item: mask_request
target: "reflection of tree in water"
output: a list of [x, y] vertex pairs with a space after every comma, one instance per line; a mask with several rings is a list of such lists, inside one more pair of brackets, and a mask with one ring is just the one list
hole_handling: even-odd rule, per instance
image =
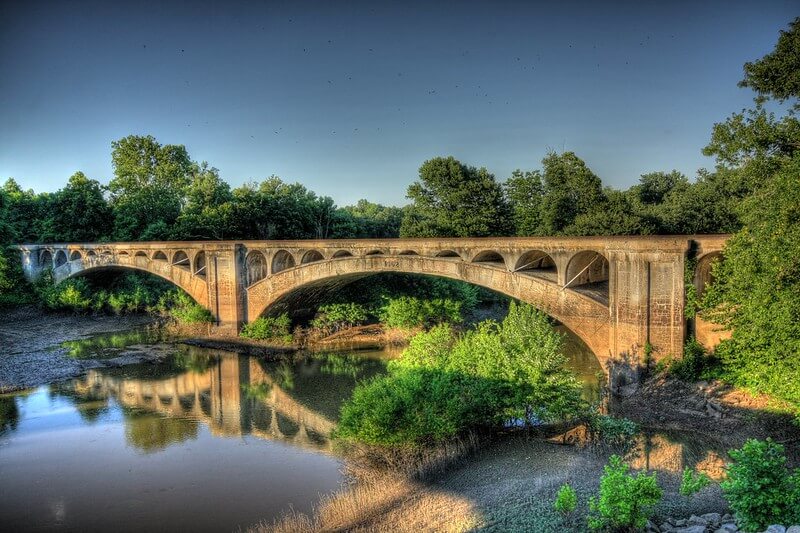
[[165, 417], [135, 409], [124, 408], [123, 413], [125, 420], [125, 437], [128, 444], [145, 453], [151, 453], [164, 449], [170, 445], [196, 439], [198, 434], [198, 422], [192, 419]]
[[323, 374], [338, 376], [347, 376], [356, 379], [363, 370], [363, 359], [354, 354], [337, 354], [328, 353], [324, 354], [315, 354], [313, 358], [322, 359], [322, 364], [319, 371]]
[[242, 390], [244, 393], [246, 398], [252, 400], [265, 401], [272, 389], [272, 385], [265, 382], [254, 384], [245, 383], [241, 385]]
[[103, 334], [84, 339], [65, 341], [61, 346], [67, 350], [67, 355], [78, 359], [95, 358], [103, 356], [115, 356], [117, 353], [102, 353], [111, 350], [117, 352], [129, 346], [140, 344], [152, 344], [162, 340], [163, 334], [161, 329], [150, 327], [124, 332], [119, 332]]
[[19, 411], [15, 396], [0, 396], [0, 436], [16, 429], [19, 419]]
[[[308, 408], [333, 420], [338, 420], [340, 406], [344, 401], [350, 398], [357, 382], [372, 376], [385, 373], [386, 361], [382, 359], [371, 357], [369, 352], [352, 352], [350, 353], [323, 353], [307, 354], [303, 357], [296, 358], [293, 364], [284, 363], [280, 364], [268, 363], [262, 365], [266, 373], [273, 377], [275, 381], [297, 401]], [[290, 378], [291, 388], [283, 386], [282, 380]]]
[[68, 382], [50, 384], [49, 395], [68, 399], [73, 405], [82, 420], [88, 424], [92, 424], [98, 421], [100, 417], [108, 412], [108, 404], [107, 397], [100, 393], [96, 394], [91, 390], [80, 392], [75, 390], [74, 385]]
[[204, 350], [184, 345], [179, 348], [173, 355], [173, 363], [174, 367], [187, 371], [199, 374], [206, 372], [218, 358]]
[[274, 380], [281, 389], [289, 391], [293, 390], [295, 385], [294, 381], [295, 375], [295, 371], [293, 367], [290, 363], [284, 361], [274, 370]]

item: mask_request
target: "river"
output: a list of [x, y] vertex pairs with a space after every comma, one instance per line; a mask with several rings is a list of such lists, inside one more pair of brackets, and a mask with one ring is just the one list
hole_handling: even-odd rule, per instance
[[[307, 513], [323, 494], [337, 489], [342, 481], [342, 460], [335, 454], [329, 438], [341, 406], [358, 381], [385, 371], [386, 361], [398, 353], [387, 350], [329, 354], [307, 354], [290, 363], [277, 363], [233, 353], [161, 342], [161, 338], [139, 329], [64, 343], [74, 358], [117, 358], [128, 350], [161, 350], [163, 362], [94, 368], [77, 378], [0, 396], [0, 510], [5, 530], [230, 531], [278, 516], [289, 508]], [[597, 398], [599, 362], [576, 337], [568, 335], [565, 349], [572, 369], [582, 378], [587, 398]]]

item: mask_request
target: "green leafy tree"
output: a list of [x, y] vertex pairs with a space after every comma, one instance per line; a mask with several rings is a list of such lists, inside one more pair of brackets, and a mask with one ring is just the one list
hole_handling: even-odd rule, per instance
[[618, 455], [612, 455], [604, 469], [604, 474], [601, 478], [599, 495], [589, 500], [590, 514], [588, 520], [589, 528], [595, 530], [630, 531], [643, 529], [651, 513], [663, 496], [663, 491], [658, 485], [655, 472], [649, 475], [641, 471], [635, 476], [629, 474], [629, 467]]
[[589, 213], [604, 200], [601, 181], [574, 152], [557, 153], [551, 152], [542, 160], [543, 168], [542, 176], [544, 188], [544, 195], [542, 201], [542, 229], [540, 234], [549, 235], [563, 234], [568, 227], [573, 224], [578, 216]]
[[516, 235], [521, 236], [528, 236], [539, 235], [542, 230], [541, 210], [544, 193], [541, 173], [537, 171], [523, 172], [517, 168], [504, 185], [505, 193], [513, 215], [513, 219]]
[[771, 179], [765, 187], [743, 203], [741, 213], [746, 227], [730, 239], [725, 248], [723, 261], [716, 264], [713, 270], [715, 281], [705, 294], [706, 316], [732, 330], [732, 338], [721, 343], [716, 351], [729, 375], [735, 382], [758, 391], [770, 393], [789, 402], [800, 412], [800, 337], [800, 265], [797, 260], [800, 255], [800, 189], [797, 185], [797, 177], [800, 173], [800, 153], [787, 166]]
[[689, 468], [685, 468], [682, 475], [682, 481], [679, 489], [679, 493], [684, 496], [692, 496], [712, 483], [710, 479], [704, 472], [695, 472]]
[[501, 186], [496, 181], [494, 176], [485, 169], [467, 166], [452, 157], [437, 157], [423, 163], [419, 171], [420, 180], [409, 186], [407, 196], [412, 202], [404, 214], [400, 232], [402, 237], [476, 237], [506, 235], [510, 234], [510, 212], [504, 198]]
[[744, 64], [745, 77], [738, 86], [751, 88], [762, 98], [768, 97], [783, 102], [797, 97], [800, 92], [800, 16], [790, 23], [788, 31], [781, 31], [774, 50], [759, 60]]
[[574, 488], [573, 488], [568, 484], [564, 484], [559, 489], [554, 505], [555, 510], [565, 516], [574, 512], [577, 505], [577, 494]]
[[49, 213], [45, 219], [47, 227], [40, 236], [41, 240], [47, 242], [94, 242], [106, 239], [109, 235], [109, 223], [112, 219], [112, 211], [104, 196], [104, 190], [98, 181], [88, 179], [82, 172], [76, 172], [69, 180], [66, 186], [52, 196]]
[[209, 239], [223, 239], [229, 235], [229, 229], [233, 212], [231, 202], [233, 197], [229, 185], [220, 178], [218, 170], [205, 163], [193, 166], [191, 181], [186, 190], [186, 204], [177, 219], [172, 233], [174, 238], [180, 240]]
[[770, 440], [762, 441], [752, 439], [747, 441], [741, 449], [731, 450], [729, 454], [733, 462], [727, 467], [727, 477], [721, 484], [724, 495], [733, 510], [739, 525], [746, 531], [762, 531], [772, 524], [793, 524], [800, 523], [800, 469], [791, 472], [787, 469], [783, 446]]
[[115, 224], [114, 237], [119, 240], [134, 240], [142, 238], [167, 238], [170, 226], [176, 221], [184, 204], [185, 189], [189, 185], [193, 166], [185, 147], [181, 145], [160, 145], [153, 136], [137, 136], [131, 135], [112, 143], [112, 163], [114, 170], [114, 177], [109, 184], [111, 203], [115, 213]]

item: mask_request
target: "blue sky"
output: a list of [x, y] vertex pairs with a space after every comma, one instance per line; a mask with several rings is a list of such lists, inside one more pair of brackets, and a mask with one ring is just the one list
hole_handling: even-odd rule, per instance
[[406, 190], [424, 159], [450, 154], [469, 164], [486, 167], [503, 181], [514, 168], [536, 169], [548, 149], [576, 151], [609, 186], [628, 187], [644, 172], [677, 169], [693, 177], [697, 168], [714, 166], [701, 152], [714, 123], [751, 104], [752, 92], [737, 87], [744, 61], [757, 59], [772, 49], [781, 30], [798, 14], [796, 2], [469, 2], [110, 2], [12, 0], [0, 3], [0, 179], [14, 177], [26, 189], [56, 191], [77, 169], [106, 184], [111, 176], [110, 142], [130, 134], [151, 134], [163, 143], [185, 144], [194, 160], [210, 162], [232, 186], [276, 174], [347, 205], [362, 197], [386, 204], [404, 204]]

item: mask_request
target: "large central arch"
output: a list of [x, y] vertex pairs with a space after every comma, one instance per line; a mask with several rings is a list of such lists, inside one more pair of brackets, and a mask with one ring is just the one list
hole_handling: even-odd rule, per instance
[[582, 339], [604, 365], [610, 356], [610, 331], [611, 325], [609, 308], [598, 301], [576, 291], [562, 288], [548, 276], [537, 276], [513, 273], [497, 262], [474, 262], [454, 261], [446, 257], [426, 257], [415, 255], [384, 256], [375, 254], [358, 257], [342, 257], [312, 262], [282, 270], [255, 283], [247, 289], [247, 315], [250, 320], [254, 320], [274, 304], [294, 291], [303, 287], [324, 290], [335, 284], [367, 275], [385, 272], [431, 275], [464, 281], [487, 288], [531, 304], [558, 320]]

